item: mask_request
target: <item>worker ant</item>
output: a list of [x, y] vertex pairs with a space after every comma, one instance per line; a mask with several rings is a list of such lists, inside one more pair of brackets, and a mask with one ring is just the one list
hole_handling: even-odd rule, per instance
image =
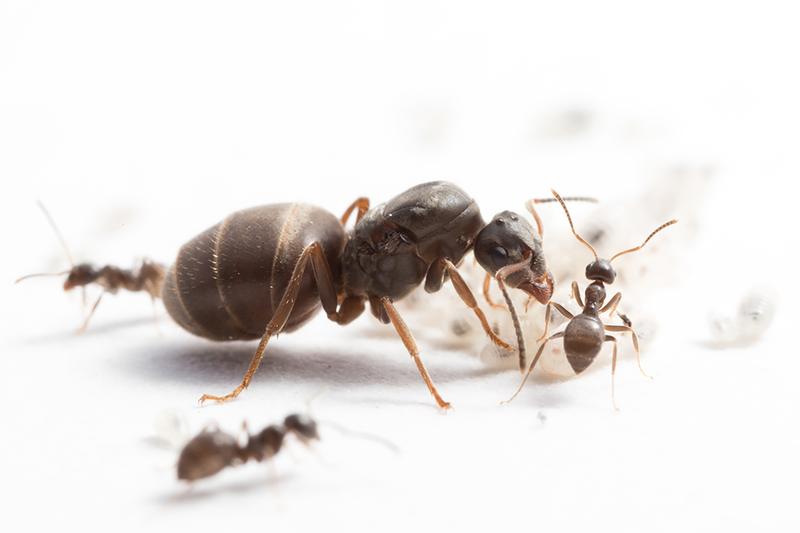
[[115, 294], [121, 289], [133, 292], [146, 292], [154, 303], [156, 299], [160, 298], [165, 272], [165, 267], [158, 263], [144, 259], [137, 268], [131, 270], [109, 265], [97, 268], [88, 263], [75, 264], [66, 242], [49, 212], [40, 201], [36, 203], [43, 212], [60, 243], [70, 264], [70, 270], [52, 273], [38, 273], [26, 275], [16, 279], [15, 284], [30, 278], [68, 275], [63, 284], [64, 291], [70, 291], [78, 287], [82, 288], [82, 298], [85, 305], [86, 292], [85, 287], [96, 282], [103, 290], [93, 304], [78, 331], [83, 333], [87, 328], [90, 320], [106, 293]]
[[251, 460], [262, 462], [270, 459], [279, 453], [287, 435], [293, 435], [304, 444], [320, 439], [315, 419], [301, 414], [291, 414], [285, 418], [282, 424], [268, 426], [256, 434], [247, 434], [247, 442], [243, 445], [232, 435], [217, 429], [205, 429], [186, 444], [180, 453], [177, 465], [177, 476], [179, 480], [191, 482], [215, 475], [227, 467], [237, 466]]
[[[618, 257], [642, 249], [652, 237], [665, 228], [676, 223], [675, 219], [668, 221], [651, 232], [641, 245], [617, 253], [608, 260], [600, 258], [592, 245], [576, 232], [569, 212], [564, 201], [557, 192], [553, 190], [553, 195], [563, 208], [574, 236], [592, 252], [594, 259], [586, 268], [585, 276], [590, 282], [585, 291], [585, 305], [581, 298], [578, 283], [573, 281], [571, 287], [573, 299], [583, 308], [580, 314], [574, 315], [561, 305], [551, 300], [547, 305], [545, 315], [545, 329], [539, 340], [546, 339], [541, 344], [518, 388], [512, 397], [507, 401], [511, 401], [519, 394], [536, 365], [548, 342], [562, 337], [564, 348], [568, 362], [576, 374], [581, 373], [591, 364], [600, 351], [605, 342], [613, 342], [612, 363], [612, 401], [614, 408], [618, 409], [615, 398], [614, 379], [617, 356], [617, 339], [605, 332], [630, 332], [640, 371], [648, 377], [641, 365], [638, 338], [626, 315], [620, 315], [626, 325], [605, 325], [599, 316], [607, 311], [610, 317], [615, 313], [622, 296], [621, 292], [617, 292], [606, 304], [605, 284], [611, 285], [615, 281], [616, 273], [611, 263]], [[552, 309], [553, 307], [569, 321], [565, 329], [546, 338]]]

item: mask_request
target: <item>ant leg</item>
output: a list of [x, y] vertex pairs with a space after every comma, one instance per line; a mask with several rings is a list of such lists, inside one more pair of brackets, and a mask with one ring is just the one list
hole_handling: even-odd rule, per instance
[[492, 342], [497, 345], [506, 350], [511, 350], [512, 347], [495, 334], [488, 322], [487, 318], [479, 306], [471, 290], [460, 274], [456, 267], [451, 261], [444, 259], [443, 261], [446, 269], [449, 272], [451, 281], [458, 295], [461, 299], [475, 314], [478, 318], [484, 330]]
[[388, 297], [382, 297], [380, 301], [386, 311], [391, 322], [400, 337], [413, 360], [423, 380], [440, 408], [444, 409], [448, 409], [452, 406], [441, 397], [432, 380], [419, 355], [419, 351], [415, 341], [408, 327], [393, 305], [391, 301]]
[[532, 362], [515, 393], [507, 400], [500, 403], [507, 404], [514, 400], [523, 388], [526, 382], [536, 365], [547, 343], [555, 339], [563, 337], [565, 333], [563, 331], [554, 334], [547, 339], [540, 346]]
[[370, 205], [370, 200], [366, 197], [359, 197], [347, 208], [345, 212], [340, 219], [342, 226], [346, 225], [347, 221], [354, 210], [357, 209], [356, 223], [358, 223], [364, 215], [368, 210]]
[[607, 304], [600, 309], [599, 314], [601, 314], [608, 311], [609, 316], [612, 316], [616, 310], [619, 303], [622, 297], [621, 292], [617, 292], [611, 299]]
[[645, 372], [642, 366], [641, 362], [639, 345], [638, 341], [638, 337], [634, 329], [628, 326], [614, 325], [606, 325], [604, 326], [607, 331], [618, 332], [630, 332], [632, 335], [632, 341], [636, 352], [637, 362], [641, 373], [646, 377], [650, 379], [654, 379], [650, 375]]
[[551, 306], [556, 308], [562, 316], [569, 320], [570, 320], [575, 316], [562, 306], [555, 302], [551, 301], [546, 305], [545, 320], [545, 326], [543, 334], [536, 340], [539, 342], [547, 336], [551, 315]]
[[582, 308], [585, 306], [582, 299], [577, 281], [573, 281], [571, 285], [571, 289], [572, 295], [578, 305]]
[[494, 301], [491, 296], [490, 293], [491, 273], [486, 272], [484, 279], [482, 290], [485, 301], [493, 308], [500, 309], [506, 308], [501, 304]]
[[615, 410], [619, 411], [616, 401], [615, 396], [615, 374], [617, 358], [617, 339], [610, 335], [606, 335], [604, 341], [607, 342], [613, 342], [612, 363], [612, 403]]
[[332, 287], [320, 282], [324, 275], [317, 267], [317, 262], [325, 261], [324, 253], [321, 245], [317, 242], [313, 242], [304, 249], [294, 268], [286, 289], [272, 318], [267, 325], [263, 336], [239, 386], [229, 393], [223, 396], [203, 394], [199, 400], [201, 404], [208, 400], [223, 402], [236, 398], [249, 384], [253, 376], [257, 371], [262, 360], [270, 338], [281, 331], [291, 315], [304, 275], [309, 258], [314, 260], [312, 264], [321, 300], [327, 312], [330, 306], [331, 294], [333, 294], [334, 311], [336, 300], [335, 292]]
[[84, 320], [82, 324], [79, 328], [77, 332], [80, 334], [85, 332], [91, 319], [97, 308], [106, 291], [102, 291], [91, 308], [89, 313]]

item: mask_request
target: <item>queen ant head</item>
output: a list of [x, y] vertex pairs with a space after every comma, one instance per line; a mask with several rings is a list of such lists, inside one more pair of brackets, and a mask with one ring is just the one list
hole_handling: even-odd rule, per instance
[[553, 292], [553, 277], [547, 269], [542, 247], [542, 240], [529, 222], [515, 212], [505, 211], [495, 216], [489, 224], [477, 235], [474, 246], [474, 254], [480, 265], [494, 276], [503, 268], [518, 265], [505, 279], [506, 285], [523, 290], [543, 304], [548, 302]]

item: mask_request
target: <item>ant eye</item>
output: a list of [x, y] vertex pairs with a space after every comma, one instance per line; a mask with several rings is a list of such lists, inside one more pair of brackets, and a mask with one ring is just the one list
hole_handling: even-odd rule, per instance
[[496, 263], [501, 263], [505, 261], [508, 257], [508, 253], [506, 249], [500, 246], [498, 246], [489, 250], [489, 254], [492, 259]]

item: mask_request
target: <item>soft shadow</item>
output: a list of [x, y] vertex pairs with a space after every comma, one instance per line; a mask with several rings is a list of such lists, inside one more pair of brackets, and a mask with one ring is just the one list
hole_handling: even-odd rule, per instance
[[80, 321], [76, 320], [74, 326], [67, 329], [57, 331], [47, 332], [43, 334], [22, 338], [11, 345], [38, 345], [59, 342], [78, 340], [85, 338], [91, 338], [97, 335], [102, 335], [119, 330], [150, 324], [152, 325], [153, 336], [157, 337], [159, 334], [158, 324], [152, 316], [143, 316], [141, 317], [122, 320], [100, 324], [95, 326], [90, 324], [87, 330], [83, 332], [79, 332]]
[[248, 493], [258, 490], [267, 490], [282, 483], [291, 478], [293, 474], [277, 473], [263, 477], [250, 477], [246, 480], [227, 483], [222, 485], [218, 484], [211, 486], [203, 486], [203, 480], [194, 483], [183, 487], [182, 490], [155, 497], [155, 502], [164, 505], [177, 505], [190, 504], [204, 501], [214, 497], [224, 492], [238, 494]]
[[[326, 349], [314, 349], [299, 347], [286, 348], [270, 345], [261, 367], [252, 380], [253, 384], [292, 381], [339, 386], [350, 386], [380, 384], [395, 386], [416, 385], [422, 380], [415, 366], [400, 346], [387, 350], [390, 354], [376, 353], [375, 348], [368, 350], [330, 348]], [[203, 383], [223, 385], [240, 382], [257, 345], [253, 342], [216, 343], [188, 340], [184, 342], [155, 342], [151, 348], [134, 350], [108, 364], [116, 371], [138, 376], [149, 382], [166, 382]], [[448, 356], [439, 355], [425, 359], [426, 365], [437, 383], [480, 378], [497, 372], [493, 369], [484, 367], [472, 359], [454, 354]]]

